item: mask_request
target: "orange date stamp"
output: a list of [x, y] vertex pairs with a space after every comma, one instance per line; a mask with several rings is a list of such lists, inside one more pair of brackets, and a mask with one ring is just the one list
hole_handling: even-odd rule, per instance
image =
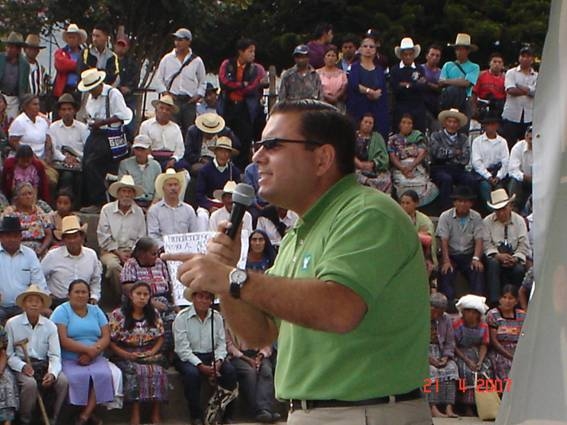
[[[495, 378], [478, 378], [476, 382], [476, 390], [479, 392], [494, 393], [492, 392], [502, 393], [511, 391], [512, 381], [510, 378], [503, 379]], [[437, 379], [426, 378], [422, 387], [422, 391], [426, 394], [433, 393], [439, 393], [440, 389], [440, 381]], [[475, 388], [471, 385], [467, 386], [466, 380], [460, 377], [457, 381], [457, 387], [458, 391], [463, 392]]]

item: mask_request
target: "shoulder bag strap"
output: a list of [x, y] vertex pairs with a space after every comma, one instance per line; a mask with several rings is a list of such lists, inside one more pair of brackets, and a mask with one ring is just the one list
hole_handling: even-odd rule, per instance
[[191, 63], [197, 56], [191, 54], [189, 58], [185, 61], [177, 72], [173, 74], [167, 86], [167, 91], [169, 92], [174, 81], [181, 73], [185, 67]]

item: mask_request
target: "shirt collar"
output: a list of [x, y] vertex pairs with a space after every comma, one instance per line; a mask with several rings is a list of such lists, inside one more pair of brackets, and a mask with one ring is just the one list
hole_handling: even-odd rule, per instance
[[133, 213], [134, 208], [133, 204], [126, 213], [123, 213], [119, 208], [119, 203], [117, 199], [115, 202], [114, 200], [114, 207], [113, 212], [115, 213], [119, 213], [122, 215], [127, 215]]
[[[26, 313], [24, 311], [22, 314], [22, 324], [28, 326], [26, 325], [31, 325], [28, 318]], [[44, 316], [40, 314], [37, 325], [41, 325], [45, 324], [46, 320], [49, 320], [44, 317]]]
[[63, 119], [60, 119], [56, 121], [51, 125], [55, 125], [61, 128], [72, 128], [76, 127], [76, 121], [74, 118], [71, 125], [70, 126], [66, 126], [63, 121]]
[[[530, 67], [529, 73], [530, 75], [534, 75], [535, 73], [534, 69]], [[514, 69], [518, 72], [522, 72], [521, 69], [520, 65], [519, 65]]]
[[[14, 254], [13, 256], [19, 253], [23, 254], [23, 251], [21, 247], [22, 246], [21, 243], [18, 249]], [[0, 242], [0, 252], [4, 252], [8, 255], [10, 255], [4, 248]]]
[[217, 170], [222, 173], [223, 172], [228, 168], [229, 164], [229, 162], [224, 166], [220, 166], [217, 161], [216, 158], [213, 158], [213, 163]]
[[[195, 317], [199, 317], [198, 316], [194, 307], [194, 305], [191, 305], [188, 313], [189, 318]], [[205, 318], [205, 321], [211, 317], [212, 313], [211, 314], [211, 309], [209, 309]]]
[[452, 211], [452, 217], [456, 219], [459, 218], [459, 219], [463, 218], [467, 218], [467, 219], [471, 217], [471, 212], [469, 211], [468, 215], [464, 217], [458, 217], [456, 213], [456, 210], [453, 206]]
[[[400, 61], [399, 68], [402, 69], [406, 67], [406, 65], [402, 62], [404, 61]], [[413, 63], [410, 65], [411, 68], [416, 69], [416, 67], [415, 62], [411, 62]]]
[[354, 174], [348, 174], [339, 180], [322, 195], [309, 209], [304, 215], [305, 216], [299, 218], [295, 227], [304, 227], [308, 228], [317, 221], [320, 216], [326, 211], [328, 206], [338, 197], [344, 193], [350, 190], [358, 184]]
[[177, 208], [181, 206], [182, 206], [183, 202], [180, 200], [179, 199], [177, 205], [173, 207], [166, 203], [165, 199], [161, 199], [159, 202], [159, 205], [163, 207], [172, 208]]
[[83, 256], [83, 250], [81, 247], [81, 253], [80, 251], [79, 255], [73, 255], [70, 253], [65, 245], [63, 245], [62, 248], [64, 257], [73, 258], [79, 258]]

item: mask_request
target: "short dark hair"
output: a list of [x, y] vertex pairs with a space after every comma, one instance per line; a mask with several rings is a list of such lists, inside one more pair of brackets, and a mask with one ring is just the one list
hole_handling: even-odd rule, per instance
[[26, 145], [20, 144], [17, 149], [16, 151], [15, 158], [17, 159], [30, 158], [34, 156], [34, 154], [32, 148], [28, 145]]
[[519, 297], [519, 292], [518, 288], [514, 285], [510, 284], [507, 284], [502, 288], [501, 295], [502, 296], [506, 294], [511, 294], [514, 298], [518, 299]]
[[419, 203], [419, 197], [416, 191], [412, 190], [407, 190], [401, 194], [399, 198], [400, 199], [406, 196], [410, 198], [413, 202], [418, 203]]
[[85, 280], [81, 279], [74, 279], [74, 280], [70, 282], [68, 289], [68, 294], [70, 294], [74, 288], [76, 286], [81, 284], [85, 285], [88, 291], [89, 300], [91, 297], [91, 290], [90, 286]]
[[108, 23], [104, 22], [98, 22], [93, 26], [93, 30], [97, 29], [105, 33], [107, 36], [111, 34], [111, 31], [110, 26]]
[[439, 44], [434, 43], [428, 46], [427, 52], [432, 49], [437, 50], [439, 50], [441, 53], [443, 49]]
[[356, 35], [352, 34], [345, 34], [347, 35], [343, 36], [341, 43], [341, 47], [346, 43], [351, 43], [353, 44], [358, 48], [360, 44], [360, 40], [359, 39]]
[[320, 23], [315, 26], [313, 33], [313, 39], [317, 39], [321, 37], [325, 34], [332, 30], [333, 30], [333, 26], [331, 24], [327, 23]]
[[271, 114], [297, 113], [300, 118], [300, 130], [302, 134], [306, 139], [323, 144], [329, 144], [333, 146], [336, 152], [337, 162], [340, 172], [344, 175], [354, 172], [354, 163], [356, 136], [355, 135], [355, 126], [351, 119], [341, 113], [334, 107], [324, 102], [310, 99], [294, 101], [285, 101], [277, 103], [272, 110]]
[[58, 191], [55, 198], [55, 200], [56, 202], [58, 198], [63, 197], [68, 197], [73, 204], [74, 200], [74, 194], [68, 189], [62, 189]]
[[329, 51], [333, 51], [338, 57], [338, 50], [337, 46], [333, 44], [330, 44], [325, 47], [325, 53], [326, 55]]
[[489, 63], [493, 58], [497, 57], [503, 59], [504, 59], [503, 55], [499, 52], [494, 52], [490, 54], [489, 59]]
[[253, 39], [249, 38], [240, 38], [236, 43], [235, 47], [237, 52], [246, 50], [248, 48], [253, 45], [254, 46], [256, 46], [256, 42]]
[[158, 246], [157, 241], [151, 237], [146, 236], [142, 237], [136, 242], [132, 252], [132, 257], [138, 259], [139, 254], [141, 253], [150, 251], [153, 248]]

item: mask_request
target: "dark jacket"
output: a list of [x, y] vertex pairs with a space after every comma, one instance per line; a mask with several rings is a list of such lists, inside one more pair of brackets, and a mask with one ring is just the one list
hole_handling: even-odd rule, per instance
[[[17, 96], [22, 96], [22, 95], [30, 92], [29, 83], [30, 66], [22, 54], [18, 59], [19, 63], [18, 88]], [[7, 58], [5, 53], [0, 53], [0, 81], [3, 79]]]
[[[196, 125], [193, 125], [188, 128], [185, 139], [185, 149], [184, 158], [190, 165], [197, 163], [201, 157], [201, 152], [203, 136], [203, 132], [198, 129]], [[238, 137], [235, 134], [229, 127], [225, 127], [217, 136], [226, 136], [230, 138], [232, 142], [232, 146], [239, 151], [241, 147]], [[213, 156], [212, 151], [210, 156]]]
[[[106, 72], [106, 77], [104, 82], [109, 85], [113, 85], [117, 78], [119, 74], [120, 69], [118, 56], [113, 52], [112, 52], [111, 56], [107, 59], [105, 67], [102, 70]], [[89, 46], [82, 51], [81, 55], [81, 59], [79, 63], [79, 67], [78, 72], [79, 74], [85, 70], [88, 69], [97, 67], [97, 57], [91, 53], [91, 49], [95, 49], [93, 46]]]

